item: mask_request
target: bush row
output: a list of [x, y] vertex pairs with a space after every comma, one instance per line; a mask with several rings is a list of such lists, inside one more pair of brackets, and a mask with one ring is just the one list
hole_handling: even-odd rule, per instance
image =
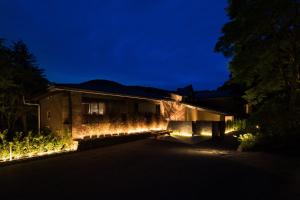
[[0, 132], [0, 161], [19, 159], [29, 157], [39, 156], [44, 154], [48, 154], [57, 152], [74, 150], [77, 148], [76, 144], [71, 137], [67, 135], [63, 137], [58, 137], [51, 135], [44, 135], [40, 134], [34, 135], [30, 132], [24, 136], [22, 132], [15, 133], [13, 139], [8, 139], [7, 134], [8, 136], [8, 131]]
[[244, 119], [236, 119], [232, 121], [231, 120], [226, 122], [226, 132], [237, 131], [241, 131], [246, 129], [246, 120]]

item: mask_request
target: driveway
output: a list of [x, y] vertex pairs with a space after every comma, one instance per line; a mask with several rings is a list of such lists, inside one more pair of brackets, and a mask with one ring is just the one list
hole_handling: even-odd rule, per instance
[[136, 141], [90, 150], [68, 154], [56, 157], [21, 163], [0, 168], [0, 194], [2, 198], [8, 196], [12, 199], [18, 198], [47, 199], [71, 199], [79, 197], [86, 199], [90, 198], [97, 199], [220, 199], [249, 199], [253, 200], [262, 199], [300, 199], [297, 193], [299, 181], [296, 175], [300, 165], [298, 160], [285, 158], [259, 153], [241, 153], [233, 151], [177, 143], [150, 139]]

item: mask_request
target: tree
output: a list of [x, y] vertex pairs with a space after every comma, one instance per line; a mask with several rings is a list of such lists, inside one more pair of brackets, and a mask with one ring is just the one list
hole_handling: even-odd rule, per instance
[[23, 130], [26, 131], [27, 127], [27, 123], [26, 119], [27, 113], [33, 109], [23, 104], [23, 100], [24, 96], [27, 99], [31, 97], [35, 94], [42, 91], [46, 88], [48, 82], [44, 75], [42, 70], [37, 66], [33, 55], [29, 51], [26, 45], [21, 41], [14, 43], [11, 48], [5, 46], [3, 40], [1, 40], [0, 47], [0, 61], [1, 59], [0, 68], [1, 73], [0, 76], [0, 115], [2, 123], [0, 128], [7, 129], [11, 131], [15, 130], [17, 122], [21, 120], [23, 123]]
[[[229, 22], [225, 24], [222, 30], [222, 35], [219, 39], [214, 49], [230, 59], [229, 68], [232, 75], [231, 82], [239, 84], [246, 89], [244, 97], [248, 102], [254, 106], [255, 110], [254, 114], [261, 114], [260, 123], [265, 123], [261, 113], [274, 113], [278, 115], [280, 111], [284, 111], [285, 120], [289, 127], [294, 129], [300, 126], [298, 118], [300, 109], [299, 101], [300, 81], [300, 0], [230, 0], [227, 10], [229, 18]], [[272, 103], [273, 107], [269, 106]]]

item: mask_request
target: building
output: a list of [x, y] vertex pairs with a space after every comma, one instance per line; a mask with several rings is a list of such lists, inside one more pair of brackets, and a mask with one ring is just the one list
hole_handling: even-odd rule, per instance
[[131, 86], [126, 86], [115, 82], [103, 80], [94, 80], [78, 84], [54, 84], [48, 88], [48, 92], [42, 95], [37, 98], [40, 106], [40, 115], [41, 127], [50, 129], [58, 134], [62, 134], [65, 132], [71, 132], [74, 139], [81, 139], [86, 137], [90, 137], [115, 134], [126, 134], [150, 131], [170, 129], [179, 134], [186, 135], [217, 135], [221, 136], [224, 132], [224, 124], [226, 113], [186, 103], [182, 96], [174, 92], [149, 87]]

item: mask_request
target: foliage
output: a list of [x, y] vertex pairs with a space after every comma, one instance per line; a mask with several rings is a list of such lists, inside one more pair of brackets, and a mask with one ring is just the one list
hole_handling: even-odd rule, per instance
[[246, 129], [246, 120], [244, 119], [236, 119], [232, 121], [231, 120], [226, 122], [226, 131], [242, 131]]
[[20, 132], [15, 133], [15, 137], [11, 140], [8, 139], [8, 131], [6, 130], [0, 133], [0, 161], [3, 161], [11, 159], [18, 159], [28, 157], [38, 156], [40, 155], [53, 153], [57, 152], [75, 150], [76, 148], [76, 143], [72, 139], [70, 135], [66, 135], [62, 137], [55, 137], [52, 135], [43, 135], [41, 134], [33, 136], [31, 132], [30, 132], [25, 136]]
[[293, 0], [231, 0], [227, 10], [230, 20], [223, 28], [223, 35], [219, 40], [216, 46], [216, 51], [221, 52], [226, 56], [232, 58], [230, 64], [230, 70], [232, 74], [232, 81], [244, 85], [249, 89], [246, 92], [245, 98], [253, 104], [258, 104], [271, 94], [284, 90], [286, 91], [288, 96], [291, 98], [292, 93], [299, 89], [300, 75], [299, 44], [300, 24], [300, 3]]
[[229, 22], [225, 24], [222, 30], [223, 34], [219, 39], [216, 45], [215, 50], [222, 53], [231, 60], [229, 66], [231, 74], [230, 83], [241, 85], [245, 90], [244, 97], [253, 108], [253, 112], [250, 117], [249, 122], [249, 126], [259, 125], [260, 131], [264, 139], [259, 141], [270, 144], [266, 140], [277, 141], [269, 138], [286, 138], [294, 136], [299, 133], [300, 121], [300, 37], [300, 2], [297, 0], [230, 0], [227, 10], [229, 18]]
[[247, 134], [242, 134], [238, 136], [238, 139], [240, 143], [239, 149], [242, 151], [246, 150], [250, 150], [254, 148], [258, 141], [258, 136], [255, 135], [251, 133], [245, 133]]
[[27, 99], [33, 95], [44, 90], [46, 87], [48, 82], [44, 76], [43, 71], [37, 65], [34, 57], [29, 51], [26, 45], [21, 41], [15, 43], [10, 47], [5, 46], [3, 40], [0, 40], [0, 110], [0, 130], [8, 129], [10, 133], [12, 131], [16, 128], [16, 123], [23, 118], [23, 129], [27, 129], [26, 125], [26, 114], [33, 108], [23, 105], [23, 96]]

